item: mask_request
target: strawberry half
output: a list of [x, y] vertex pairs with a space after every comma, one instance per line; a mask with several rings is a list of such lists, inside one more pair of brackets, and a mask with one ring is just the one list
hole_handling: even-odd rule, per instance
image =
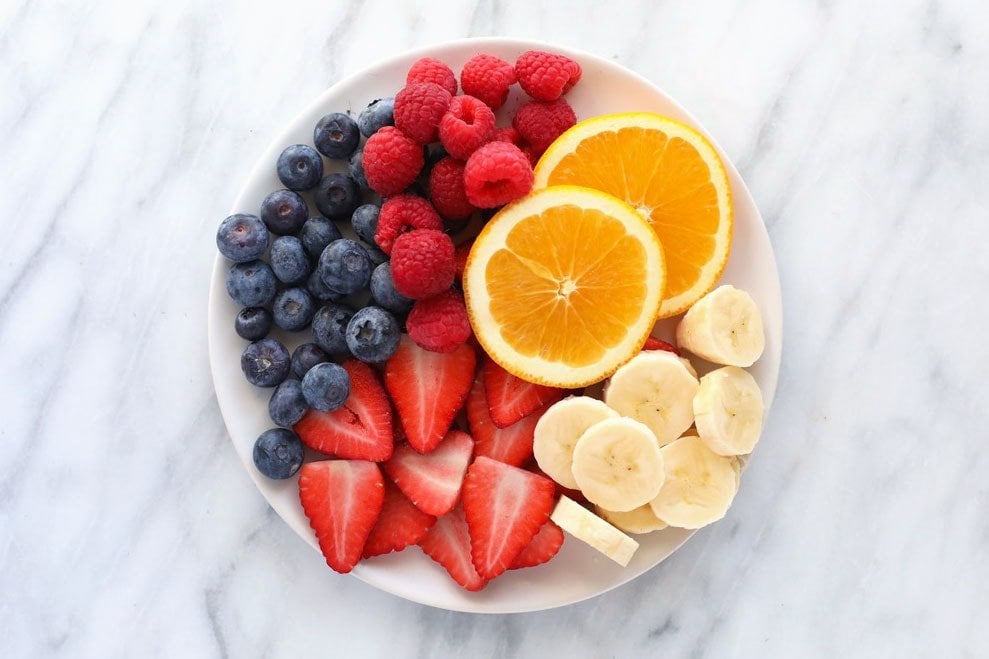
[[433, 560], [443, 566], [449, 574], [456, 582], [469, 591], [478, 591], [487, 584], [487, 580], [480, 576], [472, 563], [471, 554], [471, 542], [463, 511], [458, 507], [438, 520], [419, 543], [420, 549]]
[[513, 562], [509, 569], [518, 569], [540, 565], [552, 559], [559, 551], [564, 541], [564, 532], [553, 521], [547, 521], [536, 534], [531, 541], [520, 553]]
[[304, 464], [300, 470], [299, 489], [301, 504], [317, 537], [319, 545], [328, 565], [339, 573], [348, 573], [360, 560], [365, 543], [381, 511], [384, 497], [384, 481], [378, 465], [372, 462], [353, 460], [327, 460]]
[[555, 487], [551, 480], [524, 470], [484, 457], [479, 457], [469, 468], [463, 486], [462, 501], [471, 541], [471, 557], [478, 574], [487, 579], [493, 579], [508, 569], [548, 519], [555, 501]]
[[394, 446], [391, 409], [387, 395], [371, 368], [367, 365], [355, 359], [347, 359], [342, 365], [349, 375], [351, 382], [350, 394], [343, 406], [331, 412], [322, 412], [311, 408], [293, 428], [304, 444], [319, 452], [347, 459], [383, 461], [391, 457]]
[[398, 348], [385, 365], [385, 384], [395, 405], [409, 444], [420, 453], [427, 453], [433, 450], [447, 433], [457, 413], [463, 405], [472, 383], [476, 364], [476, 354], [472, 345], [464, 344], [449, 353], [432, 352], [419, 347], [406, 335], [402, 335]]
[[491, 418], [497, 427], [504, 428], [512, 425], [536, 411], [563, 398], [565, 390], [528, 382], [510, 373], [492, 360], [487, 360], [481, 371]]
[[651, 336], [648, 336], [642, 350], [646, 351], [661, 350], [671, 352], [679, 356], [680, 356], [680, 351], [675, 347], [669, 343]]
[[392, 482], [386, 480], [383, 505], [380, 514], [365, 543], [362, 555], [366, 558], [401, 550], [410, 545], [418, 544], [436, 521], [435, 517], [423, 512], [414, 506]]
[[474, 447], [471, 437], [465, 433], [457, 430], [451, 430], [435, 449], [427, 455], [422, 455], [406, 444], [399, 445], [391, 459], [384, 464], [384, 470], [408, 499], [420, 510], [430, 515], [441, 516], [453, 509], [459, 499], [464, 478]]
[[490, 416], [483, 379], [479, 376], [475, 381], [467, 400], [466, 411], [471, 434], [475, 441], [475, 456], [485, 456], [515, 466], [521, 466], [533, 456], [533, 439], [535, 426], [548, 405], [507, 428], [500, 428], [496, 426]]

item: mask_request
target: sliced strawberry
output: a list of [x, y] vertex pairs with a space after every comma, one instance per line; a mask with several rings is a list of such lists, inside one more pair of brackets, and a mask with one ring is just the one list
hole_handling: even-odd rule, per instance
[[504, 572], [509, 567], [547, 521], [555, 500], [555, 489], [552, 480], [483, 456], [476, 459], [468, 470], [463, 486], [462, 501], [471, 541], [471, 556], [473, 564], [482, 577], [492, 579]]
[[386, 363], [385, 384], [395, 405], [409, 444], [421, 453], [427, 453], [434, 449], [447, 433], [457, 413], [463, 405], [472, 383], [476, 362], [476, 354], [471, 344], [463, 344], [450, 353], [439, 353], [426, 350], [415, 344], [407, 335], [403, 335], [395, 353]]
[[384, 503], [377, 521], [370, 533], [364, 546], [362, 556], [366, 558], [401, 550], [410, 545], [416, 544], [421, 540], [436, 521], [434, 516], [424, 513], [413, 505], [394, 484], [386, 480], [385, 485]]
[[675, 347], [669, 343], [651, 336], [648, 336], [642, 350], [646, 351], [661, 350], [671, 352], [680, 356], [680, 351]]
[[548, 405], [507, 428], [500, 428], [496, 426], [490, 416], [483, 379], [479, 376], [475, 381], [467, 400], [466, 409], [469, 427], [475, 442], [475, 455], [488, 457], [515, 466], [520, 466], [530, 459], [533, 453], [533, 440], [535, 425]]
[[391, 459], [384, 464], [385, 471], [403, 493], [417, 508], [430, 515], [441, 516], [453, 509], [459, 499], [462, 485], [473, 450], [474, 443], [469, 435], [457, 430], [451, 430], [435, 449], [427, 455], [422, 455], [406, 444], [399, 445]]
[[328, 565], [337, 572], [348, 573], [360, 560], [365, 543], [381, 511], [384, 497], [384, 480], [376, 463], [360, 460], [326, 460], [304, 464], [300, 471], [299, 490], [302, 507], [315, 532], [322, 552]]
[[487, 360], [481, 371], [491, 418], [497, 427], [504, 428], [512, 425], [539, 409], [562, 399], [566, 390], [528, 382], [510, 373], [492, 360]]
[[304, 444], [317, 451], [342, 458], [376, 461], [383, 461], [391, 457], [394, 446], [391, 409], [386, 392], [370, 367], [355, 359], [347, 359], [342, 365], [349, 375], [351, 382], [350, 395], [343, 406], [331, 412], [326, 412], [310, 409], [294, 428]]
[[520, 553], [513, 562], [509, 569], [517, 569], [536, 566], [549, 561], [558, 553], [564, 541], [563, 531], [553, 521], [547, 521], [536, 534], [531, 541]]
[[478, 591], [486, 586], [487, 580], [480, 576], [472, 563], [470, 549], [471, 545], [463, 510], [458, 507], [444, 516], [440, 517], [419, 543], [421, 550], [436, 562], [443, 566], [455, 581], [469, 591]]

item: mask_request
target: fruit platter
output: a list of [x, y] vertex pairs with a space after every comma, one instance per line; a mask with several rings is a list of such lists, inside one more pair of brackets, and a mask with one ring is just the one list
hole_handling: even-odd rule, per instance
[[255, 166], [227, 218], [219, 218], [209, 305], [210, 358], [218, 402], [237, 453], [265, 498], [292, 529], [322, 554], [326, 567], [407, 599], [449, 610], [520, 613], [593, 598], [638, 576], [674, 552], [693, 533], [728, 516], [775, 394], [781, 347], [780, 291], [772, 249], [757, 209], [735, 168], [695, 119], [654, 85], [611, 61], [540, 42], [475, 38], [408, 52], [334, 84], [280, 134]]

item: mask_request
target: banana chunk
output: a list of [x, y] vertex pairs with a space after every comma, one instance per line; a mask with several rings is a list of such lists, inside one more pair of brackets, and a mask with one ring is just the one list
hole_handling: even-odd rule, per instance
[[640, 421], [650, 428], [661, 446], [670, 443], [690, 427], [694, 420], [692, 402], [699, 385], [696, 376], [692, 374], [677, 355], [663, 351], [642, 352], [617, 370], [608, 383], [604, 399], [607, 404], [624, 416]]
[[744, 455], [752, 452], [761, 434], [764, 408], [760, 389], [754, 378], [747, 372], [739, 368], [728, 366], [711, 371], [700, 379], [700, 385], [693, 399], [693, 408], [697, 433], [703, 442], [715, 453], [725, 456]]
[[663, 529], [668, 527], [667, 523], [657, 518], [649, 504], [646, 504], [627, 512], [609, 511], [595, 505], [595, 510], [598, 515], [619, 529], [628, 533], [637, 534], [644, 534]]
[[578, 485], [572, 473], [572, 463], [574, 447], [581, 435], [589, 428], [595, 424], [606, 419], [618, 417], [618, 413], [599, 400], [585, 396], [572, 396], [555, 403], [540, 418], [534, 429], [533, 452], [539, 468], [557, 483], [569, 489], [578, 489]]
[[572, 473], [582, 494], [591, 502], [608, 510], [624, 513], [651, 501], [659, 492], [664, 480], [663, 458], [654, 435], [647, 426], [635, 420], [626, 418], [613, 418], [598, 422], [585, 431], [578, 440], [573, 451]]
[[697, 529], [723, 518], [732, 502], [739, 484], [735, 466], [736, 458], [720, 456], [712, 451], [697, 436], [685, 436], [660, 449], [664, 458], [666, 479], [658, 494], [649, 504], [656, 516], [671, 526], [689, 529]]
[[550, 516], [551, 520], [568, 533], [589, 545], [620, 565], [627, 566], [639, 546], [637, 542], [604, 520], [567, 497], [562, 495]]
[[686, 313], [677, 327], [676, 338], [679, 346], [704, 359], [716, 364], [744, 367], [751, 366], [761, 355], [765, 346], [765, 340], [762, 319], [758, 308], [749, 294], [730, 285], [723, 285], [712, 291], [696, 302]]

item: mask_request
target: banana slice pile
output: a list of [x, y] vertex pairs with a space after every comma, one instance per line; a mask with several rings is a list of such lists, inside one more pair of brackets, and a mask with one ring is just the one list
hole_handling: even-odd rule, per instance
[[644, 351], [618, 369], [604, 387], [603, 401], [587, 396], [570, 396], [549, 408], [534, 428], [534, 456], [540, 468], [564, 488], [578, 490], [594, 511], [563, 495], [550, 517], [557, 525], [625, 567], [639, 546], [628, 534], [644, 534], [670, 527], [698, 529], [724, 517], [740, 485], [741, 457], [753, 451], [761, 432], [764, 411], [761, 392], [754, 378], [742, 368], [753, 365], [763, 352], [765, 342], [760, 311], [751, 297], [745, 292], [725, 284], [702, 298], [681, 319], [676, 334], [680, 347], [712, 364], [722, 365], [699, 378], [692, 362], [666, 350]]

